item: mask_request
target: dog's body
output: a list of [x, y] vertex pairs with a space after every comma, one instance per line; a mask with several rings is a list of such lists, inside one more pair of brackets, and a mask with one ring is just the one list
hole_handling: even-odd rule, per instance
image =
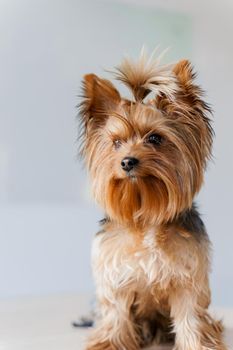
[[[108, 218], [102, 223], [102, 230], [95, 236], [92, 254], [92, 261], [97, 290], [98, 309], [96, 327], [87, 346], [88, 350], [135, 350], [152, 342], [172, 340], [172, 330], [175, 334], [175, 349], [180, 350], [226, 350], [222, 337], [222, 325], [211, 318], [207, 311], [210, 301], [210, 293], [208, 280], [210, 245], [205, 228], [193, 203], [193, 197], [201, 187], [205, 165], [210, 153], [212, 138], [212, 130], [207, 113], [211, 112], [201, 97], [201, 91], [193, 82], [194, 76], [188, 61], [182, 61], [172, 68], [148, 64], [142, 57], [137, 65], [126, 60], [119, 69], [118, 78], [132, 89], [136, 101], [132, 102], [122, 98], [110, 82], [91, 75], [85, 76], [84, 87], [84, 99], [81, 112], [84, 129], [84, 141], [83, 152], [92, 178], [93, 190], [96, 200], [104, 207]], [[155, 99], [144, 104], [145, 96], [152, 91], [156, 94]]]

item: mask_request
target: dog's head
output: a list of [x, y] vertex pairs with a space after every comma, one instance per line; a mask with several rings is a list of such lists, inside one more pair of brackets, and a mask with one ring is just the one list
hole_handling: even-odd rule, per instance
[[[211, 111], [202, 98], [202, 91], [194, 82], [195, 75], [189, 62], [185, 60], [179, 62], [173, 66], [161, 66], [146, 61], [143, 56], [137, 63], [126, 60], [118, 67], [117, 78], [126, 84], [133, 91], [134, 101], [122, 98], [117, 90], [110, 81], [100, 78], [93, 74], [85, 75], [83, 83], [83, 100], [81, 104], [81, 118], [83, 129], [82, 153], [85, 158], [91, 176], [93, 192], [96, 199], [103, 207], [110, 218], [119, 222], [126, 222], [131, 225], [140, 226], [164, 223], [174, 219], [177, 215], [192, 205], [193, 197], [199, 190], [201, 186], [206, 162], [210, 155], [212, 140], [212, 130], [208, 115]], [[149, 93], [153, 93], [152, 100], [144, 101]]]

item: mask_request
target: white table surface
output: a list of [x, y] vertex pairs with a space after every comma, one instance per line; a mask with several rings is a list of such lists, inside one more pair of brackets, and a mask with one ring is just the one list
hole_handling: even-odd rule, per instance
[[[71, 322], [76, 320], [78, 316], [85, 315], [90, 311], [90, 297], [81, 295], [61, 295], [59, 296], [52, 296], [14, 299], [0, 300], [0, 350], [82, 350], [89, 331], [88, 329], [79, 329], [72, 327]], [[219, 317], [224, 317], [224, 322], [227, 328], [226, 333], [226, 340], [229, 346], [229, 349], [233, 349], [233, 310], [228, 310], [215, 308], [214, 313]], [[167, 348], [161, 347], [165, 350]]]

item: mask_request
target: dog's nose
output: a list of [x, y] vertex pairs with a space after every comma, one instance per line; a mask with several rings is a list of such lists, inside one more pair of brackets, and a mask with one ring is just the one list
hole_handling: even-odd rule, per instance
[[126, 157], [121, 161], [121, 165], [123, 170], [128, 172], [134, 168], [139, 162], [140, 161], [136, 158], [132, 157]]

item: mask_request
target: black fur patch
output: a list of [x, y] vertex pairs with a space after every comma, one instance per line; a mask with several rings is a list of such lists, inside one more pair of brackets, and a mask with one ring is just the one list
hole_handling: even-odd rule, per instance
[[197, 239], [207, 235], [206, 229], [195, 204], [194, 203], [191, 209], [186, 211], [181, 214], [180, 215], [177, 220], [177, 224], [195, 236]]

